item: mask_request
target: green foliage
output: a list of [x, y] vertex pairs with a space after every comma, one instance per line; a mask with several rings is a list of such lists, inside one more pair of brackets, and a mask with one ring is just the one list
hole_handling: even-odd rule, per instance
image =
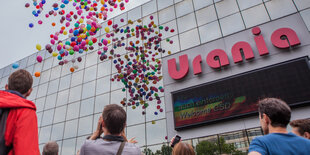
[[243, 153], [237, 149], [234, 145], [235, 144], [227, 144], [224, 139], [225, 138], [220, 137], [219, 141], [218, 142], [206, 141], [201, 141], [201, 142], [197, 144], [196, 149], [197, 155], [212, 155], [227, 154], [238, 155], [242, 155]]
[[163, 144], [161, 148], [161, 150], [157, 150], [154, 154], [149, 148], [145, 148], [142, 152], [146, 155], [171, 155], [172, 153], [172, 148], [170, 146]]

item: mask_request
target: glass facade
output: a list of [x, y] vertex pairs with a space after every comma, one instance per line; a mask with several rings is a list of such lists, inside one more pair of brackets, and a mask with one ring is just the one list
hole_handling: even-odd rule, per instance
[[[111, 82], [110, 80], [117, 71], [114, 66], [111, 60], [100, 61], [97, 53], [99, 46], [95, 47], [94, 49], [71, 57], [82, 57], [82, 62], [70, 62], [63, 66], [59, 66], [57, 58], [52, 57], [47, 51], [43, 50], [37, 53], [31, 55], [19, 61], [20, 68], [27, 69], [32, 75], [37, 71], [42, 72], [39, 78], [34, 77], [33, 91], [29, 99], [36, 102], [37, 110], [40, 150], [45, 143], [51, 140], [55, 140], [59, 145], [61, 150], [60, 154], [73, 154], [77, 152], [85, 139], [89, 135], [95, 130], [97, 121], [105, 105], [119, 102], [129, 94], [122, 91], [123, 85], [118, 82]], [[164, 31], [160, 31], [163, 35], [163, 40], [170, 38], [175, 43], [162, 42], [161, 47], [167, 51], [174, 53], [197, 46], [252, 27], [264, 23], [298, 12], [301, 16], [310, 31], [310, 4], [309, 0], [200, 0], [152, 0], [144, 4], [126, 12], [112, 19], [116, 23], [121, 27], [128, 26], [123, 23], [119, 22], [121, 18], [134, 21], [141, 19], [143, 23], [148, 23], [149, 16], [153, 15], [155, 24], [172, 27], [176, 31], [172, 33], [167, 33]], [[161, 148], [162, 144], [168, 142], [165, 138], [167, 135], [165, 109], [158, 115], [154, 115], [155, 106], [150, 106], [146, 111], [146, 115], [141, 114], [143, 110], [140, 106], [133, 110], [131, 107], [124, 107], [128, 116], [126, 132], [128, 137], [136, 137], [138, 144], [142, 149], [149, 148], [154, 152]], [[188, 140], [194, 147], [199, 142], [205, 140], [212, 140], [217, 141], [219, 137], [223, 137], [227, 143], [233, 143], [240, 151], [246, 151], [251, 140], [256, 136], [261, 134], [261, 129], [250, 129], [242, 131], [238, 131], [231, 133], [225, 133], [208, 137], [204, 137]], [[0, 89], [3, 90], [10, 74], [15, 70], [10, 65], [0, 69]], [[41, 55], [44, 59], [41, 64], [36, 61], [36, 55]], [[104, 38], [105, 32], [102, 30], [98, 35], [98, 40]], [[125, 49], [117, 49], [116, 53], [126, 54]], [[69, 72], [72, 65], [78, 68], [74, 73]], [[167, 52], [158, 57], [164, 57], [168, 55]], [[160, 93], [160, 96], [164, 102], [164, 94]], [[162, 81], [157, 85], [163, 85]], [[125, 41], [130, 42], [130, 38]], [[103, 26], [108, 23], [104, 22]]]

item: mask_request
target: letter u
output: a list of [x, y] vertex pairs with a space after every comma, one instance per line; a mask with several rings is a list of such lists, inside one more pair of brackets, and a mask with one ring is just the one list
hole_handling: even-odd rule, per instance
[[184, 55], [179, 56], [179, 65], [180, 67], [178, 71], [177, 69], [176, 60], [175, 58], [171, 59], [168, 60], [168, 70], [170, 77], [177, 80], [182, 78], [186, 76], [189, 70], [188, 56], [186, 54]]

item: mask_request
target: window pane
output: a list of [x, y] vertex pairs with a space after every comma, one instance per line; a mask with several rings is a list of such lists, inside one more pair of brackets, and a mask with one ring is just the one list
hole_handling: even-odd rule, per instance
[[182, 34], [180, 34], [180, 38], [181, 50], [187, 49], [195, 46], [200, 44], [199, 36], [197, 28], [194, 29], [189, 31], [188, 31]]
[[88, 53], [86, 56], [86, 62], [85, 67], [87, 67], [97, 64], [98, 59], [98, 55], [97, 52], [91, 52], [93, 53]]
[[40, 77], [31, 76], [33, 77], [33, 87], [38, 86], [39, 85]]
[[109, 59], [108, 61], [104, 61], [104, 62], [98, 64], [98, 70], [97, 74], [98, 72], [97, 76], [98, 78], [101, 77], [106, 76], [110, 74], [111, 74], [111, 62]]
[[238, 3], [241, 10], [243, 10], [251, 7], [262, 3], [262, 0], [249, 0], [251, 1], [247, 0], [238, 0]]
[[42, 143], [46, 143], [50, 140], [51, 126], [46, 126], [48, 127], [44, 127], [40, 129], [39, 140], [40, 145]]
[[53, 120], [54, 113], [54, 109], [52, 109], [50, 110], [44, 111], [42, 121], [42, 126], [48, 125], [52, 124]]
[[172, 6], [167, 8], [163, 10], [162, 10], [158, 13], [159, 15], [159, 22], [160, 24], [165, 23], [171, 20], [175, 19], [175, 13], [174, 6]]
[[[111, 82], [111, 91], [116, 90], [122, 88], [124, 88], [124, 84], [120, 81], [115, 80], [114, 82]], [[114, 76], [115, 75], [111, 76], [114, 77]]]
[[50, 81], [49, 83], [48, 90], [48, 94], [47, 92], [48, 95], [54, 93], [56, 93], [58, 91], [59, 79], [55, 79], [57, 80]]
[[38, 127], [41, 127], [41, 123], [43, 112], [39, 112], [38, 114], [37, 112], [37, 117]]
[[79, 125], [78, 132], [78, 136], [89, 134], [91, 134], [92, 130], [92, 126], [93, 116], [87, 116], [89, 117], [84, 117], [79, 119]]
[[179, 17], [183, 16], [194, 11], [193, 8], [192, 0], [183, 0], [183, 2], [181, 2], [175, 5], [176, 11], [176, 16]]
[[67, 108], [66, 104], [65, 106], [59, 107], [55, 109], [54, 123], [57, 123], [65, 121], [66, 112]]
[[65, 124], [64, 138], [76, 137], [77, 131], [77, 126], [78, 120], [74, 120], [70, 121], [67, 121]]
[[[236, 14], [226, 17], [222, 19], [220, 19], [220, 23], [222, 30], [224, 36], [240, 31], [244, 29], [244, 25], [242, 20], [241, 17], [240, 13], [236, 13]], [[235, 25], [233, 26], [230, 25]]]
[[247, 28], [255, 26], [263, 23], [269, 21], [269, 18], [266, 10], [263, 4], [256, 6], [252, 8], [242, 11], [242, 16], [246, 25]]
[[51, 139], [52, 141], [61, 140], [63, 136], [64, 130], [64, 123], [58, 123], [60, 124], [55, 124], [53, 125]]
[[123, 92], [122, 90], [119, 90], [111, 92], [111, 102], [109, 103], [114, 104], [120, 104], [120, 103], [123, 99], [124, 98], [126, 97], [126, 92]]
[[48, 95], [46, 98], [44, 110], [45, 108], [45, 110], [50, 109], [55, 107], [57, 97], [57, 93], [51, 95]]
[[30, 95], [27, 99], [30, 100], [34, 100], [36, 98], [38, 87], [33, 87], [32, 91]]
[[84, 70], [80, 70], [82, 71], [75, 72], [72, 74], [71, 87], [72, 87], [82, 84], [83, 78], [83, 76]]
[[50, 75], [51, 70], [46, 70], [48, 71], [41, 72], [40, 78], [41, 80], [40, 79], [40, 84], [41, 84], [45, 83], [49, 81]]
[[110, 76], [108, 76], [97, 80], [96, 87], [96, 95], [108, 92], [109, 90], [110, 92], [110, 82], [111, 84], [110, 80]]
[[215, 3], [216, 8], [218, 15], [219, 18], [223, 18], [224, 17], [235, 13], [239, 11], [236, 1], [237, 0], [224, 0], [222, 1], [221, 1], [217, 3]]
[[81, 85], [70, 89], [69, 102], [69, 103], [74, 102], [80, 100], [81, 96], [82, 86]]
[[36, 99], [35, 105], [36, 103], [37, 112], [43, 111], [45, 102], [45, 99], [47, 98], [43, 97], [42, 98]]
[[127, 128], [127, 138], [129, 139], [135, 137], [135, 141], [136, 139], [138, 143], [136, 145], [140, 147], [144, 146], [145, 144], [146, 146], [145, 139], [145, 124], [141, 124], [141, 125], [132, 126]]
[[207, 7], [196, 12], [197, 21], [199, 26], [203, 25], [204, 24], [209, 23], [213, 21], [217, 20], [217, 18], [215, 10], [214, 5], [211, 5]]
[[63, 141], [62, 150], [62, 154], [65, 155], [71, 155], [76, 154], [75, 149], [76, 138], [71, 139], [65, 140]]
[[167, 23], [162, 25], [164, 28], [167, 27], [169, 27], [169, 29], [173, 29], [175, 30], [172, 34], [169, 30], [168, 32], [164, 30], [160, 30], [160, 33], [162, 33], [162, 38], [165, 39], [172, 36], [177, 35], [178, 31], [177, 30], [177, 24], [176, 20], [172, 20], [174, 21], [171, 21]]
[[50, 80], [52, 80], [60, 77], [61, 70], [61, 66], [57, 65], [59, 66], [57, 66], [53, 68], [52, 68], [51, 72], [51, 76]]
[[165, 8], [173, 4], [173, 0], [158, 0], [157, 4], [158, 2], [158, 10], [164, 9]]
[[206, 6], [213, 4], [213, 0], [193, 0], [194, 5], [195, 9], [196, 10], [200, 9]]
[[107, 93], [102, 95], [96, 96], [95, 105], [95, 113], [98, 113], [103, 111], [104, 107], [105, 106], [109, 104], [110, 98], [110, 93]]
[[94, 96], [95, 94], [95, 88], [96, 84], [95, 82], [97, 81], [93, 81], [88, 83], [83, 84], [82, 97], [82, 99], [88, 98]]
[[[165, 109], [164, 98], [162, 96], [161, 100], [161, 103], [159, 104], [158, 105], [157, 100], [149, 101], [149, 105], [146, 109], [146, 121], [151, 121], [160, 119], [165, 118]], [[164, 112], [160, 112], [160, 109], [164, 110], [162, 111]]]
[[162, 41], [161, 44], [162, 49], [165, 49], [165, 53], [162, 54], [163, 57], [169, 55], [169, 50], [171, 53], [172, 54], [180, 51], [179, 40], [179, 39], [178, 35], [172, 37], [169, 39], [173, 41], [173, 44], [170, 44], [170, 43], [166, 41]]
[[[145, 110], [143, 110], [141, 105], [137, 106], [128, 106], [127, 109], [127, 125], [130, 126], [136, 124], [144, 123], [145, 121], [145, 115], [144, 115], [141, 113]], [[134, 107], [135, 109], [132, 108]]]
[[27, 66], [33, 65], [36, 61], [36, 58], [37, 54], [35, 54], [37, 53], [33, 54], [28, 57]]
[[298, 9], [298, 10], [302, 10], [306, 8], [309, 8], [310, 6], [310, 1], [308, 0], [294, 0], [295, 3]]
[[150, 122], [146, 124], [147, 130], [147, 145], [158, 144], [158, 143], [162, 143], [166, 141], [165, 138], [167, 136], [166, 131], [166, 120], [162, 120], [158, 121]]
[[85, 70], [84, 79], [84, 83], [91, 81], [96, 79], [97, 69], [97, 65], [93, 66], [89, 68], [86, 68]]
[[[126, 25], [127, 21], [127, 13], [124, 13], [114, 18], [114, 23], [118, 25], [118, 27], [122, 27], [122, 26]], [[123, 21], [125, 22], [121, 22], [121, 19], [125, 20]]]
[[136, 8], [129, 11], [128, 12], [128, 19], [131, 19], [133, 21], [140, 19], [142, 17], [141, 14], [141, 6], [137, 7]]
[[37, 98], [41, 97], [46, 96], [47, 93], [48, 83], [43, 84], [39, 85], [38, 89]]
[[51, 57], [49, 58], [44, 60], [43, 70], [46, 70], [51, 68], [53, 63], [53, 58]]
[[59, 91], [61, 91], [69, 88], [71, 80], [71, 74], [64, 76], [60, 78], [59, 89]]
[[[26, 69], [29, 73], [34, 74], [34, 70], [33, 72], [34, 67], [33, 64], [32, 66], [28, 66]], [[8, 76], [6, 74], [10, 75], [8, 74], [10, 73], [5, 71], [3, 74], [3, 76]]]
[[310, 31], [310, 9], [306, 9], [308, 10], [305, 10], [301, 12], [300, 13], [309, 31]]
[[58, 93], [57, 101], [56, 106], [64, 105], [67, 104], [68, 100], [69, 89], [59, 92]]
[[42, 69], [43, 63], [36, 63], [34, 66], [34, 70], [37, 71], [41, 71]]
[[201, 43], [205, 43], [210, 41], [213, 40], [214, 40], [221, 37], [221, 34], [219, 25], [218, 21], [214, 21], [214, 22], [204, 25], [200, 27], [199, 28], [199, 32], [201, 40]]
[[197, 26], [196, 22], [196, 18], [194, 13], [190, 13], [192, 14], [189, 14], [177, 19], [178, 24], [178, 28], [180, 34], [181, 33], [191, 29]]
[[67, 112], [66, 119], [67, 120], [78, 118], [80, 109], [80, 102], [74, 102], [76, 103], [68, 104], [68, 108]]
[[265, 3], [267, 9], [272, 20], [275, 19], [285, 16], [289, 14], [291, 14], [297, 11], [296, 8], [291, 0], [285, 0], [277, 1], [273, 0]]
[[82, 117], [88, 115], [93, 114], [94, 106], [94, 98], [89, 98], [91, 99], [82, 100], [81, 103], [80, 117]]
[[147, 16], [157, 11], [157, 9], [156, 0], [153, 0], [147, 3], [142, 6], [142, 11], [143, 17]]

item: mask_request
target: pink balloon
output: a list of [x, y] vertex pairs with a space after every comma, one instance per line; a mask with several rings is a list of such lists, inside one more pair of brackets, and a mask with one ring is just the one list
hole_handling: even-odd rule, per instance
[[43, 58], [41, 56], [37, 56], [37, 60], [40, 64], [42, 62]]

